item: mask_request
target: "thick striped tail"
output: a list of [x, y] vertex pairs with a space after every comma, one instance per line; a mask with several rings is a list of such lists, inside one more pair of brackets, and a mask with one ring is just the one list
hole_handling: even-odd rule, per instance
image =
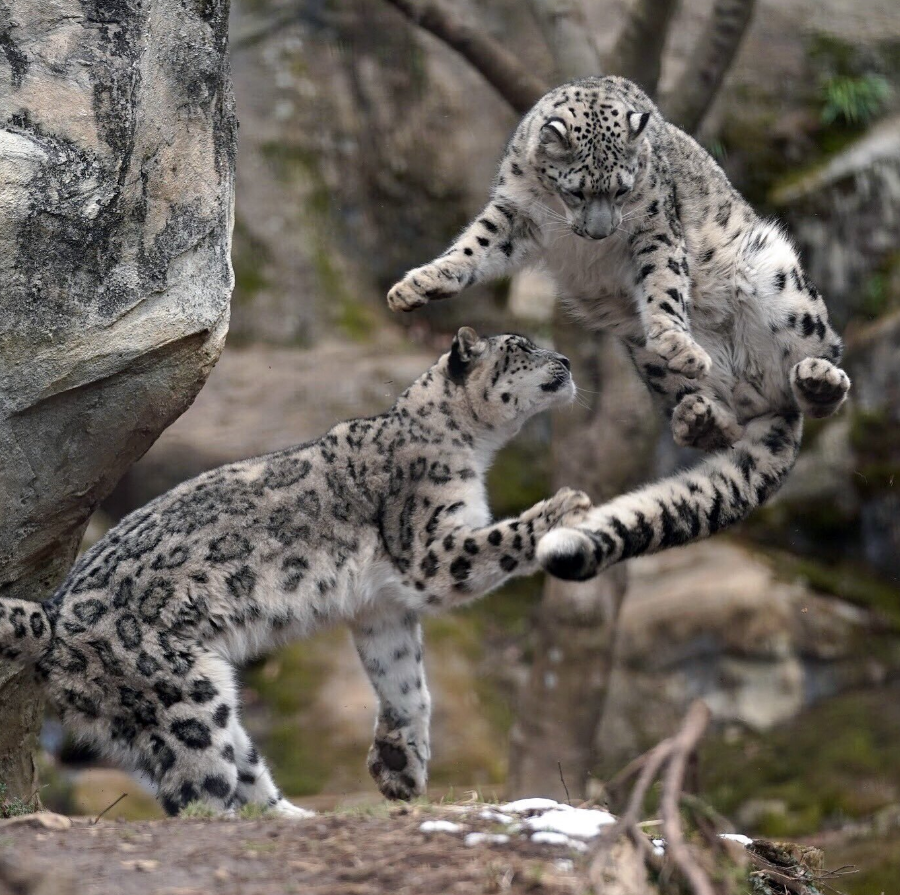
[[51, 642], [52, 632], [50, 621], [46, 611], [40, 602], [9, 598], [0, 598], [0, 661], [11, 662], [24, 666], [37, 662]]
[[726, 451], [712, 455], [696, 467], [636, 490], [590, 510], [584, 522], [576, 528], [556, 528], [539, 540], [536, 558], [549, 573], [566, 580], [586, 580], [616, 562], [705, 538], [744, 519], [779, 488], [795, 462], [802, 434], [802, 420], [799, 414], [773, 414], [761, 415], [748, 423], [741, 439]]

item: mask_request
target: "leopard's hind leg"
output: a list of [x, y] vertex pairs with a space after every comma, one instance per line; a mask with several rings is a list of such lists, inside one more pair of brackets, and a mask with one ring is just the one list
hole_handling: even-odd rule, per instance
[[850, 380], [845, 372], [826, 359], [809, 357], [796, 364], [790, 371], [790, 384], [795, 399], [801, 411], [807, 416], [818, 419], [829, 416], [836, 412], [845, 400], [850, 388]]
[[672, 372], [662, 365], [654, 353], [642, 347], [632, 346], [630, 351], [635, 367], [661, 409], [670, 418], [673, 438], [678, 446], [695, 448], [709, 452], [729, 447], [740, 438], [743, 430], [733, 411], [716, 397], [708, 383], [699, 383]]
[[232, 716], [228, 724], [233, 738], [234, 750], [229, 756], [236, 763], [238, 775], [236, 802], [238, 806], [250, 804], [259, 806], [277, 815], [299, 818], [313, 816], [312, 812], [294, 805], [284, 797], [276, 785], [267, 766], [236, 716]]
[[692, 447], [708, 452], [718, 451], [732, 446], [741, 436], [743, 429], [733, 412], [726, 406], [714, 398], [700, 392], [687, 395], [681, 399], [673, 411], [671, 424], [674, 441], [681, 446]]

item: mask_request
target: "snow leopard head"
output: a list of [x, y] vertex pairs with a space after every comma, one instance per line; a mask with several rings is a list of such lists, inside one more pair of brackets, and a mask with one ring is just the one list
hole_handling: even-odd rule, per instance
[[562, 202], [564, 212], [573, 232], [584, 238], [602, 239], [614, 232], [622, 223], [623, 209], [635, 184], [640, 165], [643, 135], [652, 115], [627, 100], [618, 98], [603, 88], [576, 88], [570, 85], [564, 102], [551, 102], [554, 93], [545, 98], [531, 148], [531, 161], [540, 184]]
[[528, 418], [545, 409], [571, 401], [575, 394], [575, 386], [570, 371], [570, 361], [562, 354], [538, 347], [530, 340], [518, 334], [506, 334], [481, 338], [471, 327], [462, 327], [455, 338], [449, 353], [442, 358], [448, 377], [459, 387], [464, 389], [471, 408], [478, 421], [500, 430], [518, 429]]

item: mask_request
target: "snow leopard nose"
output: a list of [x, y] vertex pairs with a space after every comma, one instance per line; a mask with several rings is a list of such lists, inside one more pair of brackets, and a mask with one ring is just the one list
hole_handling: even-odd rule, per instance
[[584, 215], [584, 233], [591, 239], [602, 239], [610, 235], [615, 228], [613, 218], [613, 210], [609, 199], [605, 197], [596, 197], [587, 205]]

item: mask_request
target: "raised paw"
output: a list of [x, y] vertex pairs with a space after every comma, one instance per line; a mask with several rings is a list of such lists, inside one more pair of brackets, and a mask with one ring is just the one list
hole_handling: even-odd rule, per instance
[[806, 358], [795, 365], [791, 371], [790, 378], [793, 393], [802, 412], [813, 418], [824, 418], [836, 412], [846, 398], [851, 384], [849, 378], [845, 372], [827, 360], [819, 358]]
[[658, 334], [652, 331], [646, 343], [647, 349], [657, 354], [665, 360], [669, 370], [691, 379], [699, 379], [705, 377], [711, 368], [711, 360], [707, 352], [686, 332], [674, 329], [664, 329]]
[[673, 413], [671, 423], [672, 431], [675, 442], [682, 446], [692, 447], [707, 451], [721, 450], [731, 446], [740, 436], [742, 430], [736, 419], [729, 411], [703, 395], [695, 394], [685, 396], [676, 407]]
[[370, 773], [380, 791], [386, 798], [394, 800], [409, 800], [424, 793], [427, 781], [427, 770], [425, 762], [419, 757], [416, 750], [407, 741], [402, 730], [393, 730], [376, 736], [375, 740], [368, 753], [367, 765]]
[[387, 298], [389, 308], [394, 312], [401, 311], [407, 312], [423, 306], [433, 299], [447, 298], [459, 292], [461, 288], [459, 277], [456, 272], [435, 264], [429, 264], [411, 271], [389, 291]]
[[577, 524], [592, 504], [590, 497], [583, 492], [567, 487], [563, 487], [552, 496], [536, 505], [532, 509], [532, 514], [526, 514], [526, 521], [532, 521], [541, 523], [541, 528], [546, 531], [561, 523], [565, 520], [567, 524]]

